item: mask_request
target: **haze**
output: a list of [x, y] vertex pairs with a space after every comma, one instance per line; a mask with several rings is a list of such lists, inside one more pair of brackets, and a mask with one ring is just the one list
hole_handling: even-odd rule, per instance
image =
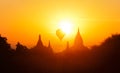
[[[77, 28], [79, 27], [85, 45], [89, 47], [96, 44], [100, 44], [103, 40], [112, 34], [120, 33], [120, 8], [120, 4], [119, 6], [120, 1], [118, 0], [0, 0], [0, 34], [2, 34], [2, 36], [6, 36], [8, 38], [8, 42], [12, 44], [13, 47], [15, 47], [15, 45], [18, 41], [25, 45], [29, 46], [27, 47], [32, 47], [36, 45], [38, 39], [38, 35], [40, 34], [42, 35], [42, 39], [44, 44], [47, 45], [49, 40], [50, 40], [53, 47], [53, 48], [57, 48], [57, 52], [62, 44], [62, 47], [66, 47], [66, 42], [69, 41], [70, 41], [71, 47], [74, 40], [74, 38], [77, 32]], [[55, 33], [58, 28], [58, 22], [62, 20], [68, 20], [72, 21], [73, 25], [74, 25], [73, 30], [69, 36], [66, 35], [61, 42], [60, 40], [59, 40]]]

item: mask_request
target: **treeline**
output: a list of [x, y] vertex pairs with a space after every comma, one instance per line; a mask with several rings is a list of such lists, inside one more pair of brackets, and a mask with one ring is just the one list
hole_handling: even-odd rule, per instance
[[[29, 49], [25, 46], [18, 42], [16, 46], [16, 49], [12, 49], [10, 45], [7, 41], [7, 38], [5, 37], [0, 36], [0, 73], [120, 73], [120, 34], [116, 34], [109, 37], [103, 42], [100, 45], [94, 46], [89, 49], [86, 47], [66, 47], [68, 48], [64, 51], [60, 53], [55, 54], [50, 46], [46, 47], [47, 46], [40, 45], [41, 43], [34, 47], [34, 48]], [[82, 48], [84, 50], [79, 50]]]

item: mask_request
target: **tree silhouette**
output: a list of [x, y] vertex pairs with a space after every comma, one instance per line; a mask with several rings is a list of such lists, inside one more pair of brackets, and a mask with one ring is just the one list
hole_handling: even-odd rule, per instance
[[120, 69], [119, 65], [120, 67], [120, 34], [115, 34], [105, 40], [101, 45], [92, 47], [92, 53], [94, 58], [93, 62], [94, 60], [94, 64], [95, 62], [97, 66], [95, 67], [100, 67], [98, 68], [102, 71], [104, 71], [104, 73], [106, 73], [113, 72], [111, 73], [118, 71], [120, 72], [119, 67]]
[[[73, 47], [69, 47], [69, 43], [67, 43], [67, 49], [64, 51], [56, 54], [54, 53], [53, 52], [50, 42], [50, 40], [47, 47], [43, 45], [41, 38], [41, 36], [39, 36], [39, 39], [37, 45], [33, 48], [29, 49], [25, 46], [18, 42], [16, 45], [16, 50], [12, 50], [10, 45], [7, 41], [7, 38], [5, 37], [1, 37], [0, 35], [0, 73], [19, 73], [41, 73], [112, 73], [120, 73], [119, 67], [120, 69], [120, 34], [116, 34], [109, 37], [99, 45], [95, 46], [92, 47], [91, 50], [83, 45], [80, 41], [83, 41], [81, 40], [76, 40], [77, 45], [73, 44], [75, 45]], [[82, 47], [80, 46], [82, 45]]]
[[21, 54], [22, 55], [27, 53], [28, 49], [26, 46], [24, 46], [18, 42], [16, 46], [16, 54]]
[[9, 43], [7, 42], [7, 38], [6, 37], [2, 37], [0, 34], [0, 58], [1, 56], [3, 60], [4, 57], [4, 59], [12, 55], [12, 50]]
[[[10, 45], [7, 41], [7, 38], [6, 37], [2, 37], [0, 34], [0, 72], [3, 73], [7, 73], [9, 71], [13, 72], [12, 68], [13, 70], [12, 63], [13, 65], [12, 60], [12, 56], [13, 56], [15, 51], [11, 49]], [[7, 70], [6, 71], [6, 69], [7, 69]]]

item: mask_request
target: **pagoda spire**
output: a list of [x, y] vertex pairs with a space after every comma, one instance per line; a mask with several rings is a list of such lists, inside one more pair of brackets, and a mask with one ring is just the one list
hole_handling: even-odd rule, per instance
[[41, 40], [41, 35], [39, 33], [39, 40]]
[[39, 38], [36, 46], [39, 47], [43, 47], [43, 44], [41, 39], [41, 35], [39, 33]]
[[49, 39], [48, 48], [52, 48], [50, 42], [50, 41]]
[[83, 45], [83, 40], [80, 34], [79, 28], [78, 27], [78, 31], [74, 41], [74, 46], [78, 47], [82, 47]]
[[67, 44], [66, 49], [69, 49], [69, 42], [67, 40]]
[[78, 28], [78, 34], [80, 34], [79, 27]]

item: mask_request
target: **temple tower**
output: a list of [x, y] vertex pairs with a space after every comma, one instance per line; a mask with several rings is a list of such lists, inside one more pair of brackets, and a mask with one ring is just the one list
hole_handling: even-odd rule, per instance
[[36, 47], [43, 47], [43, 44], [41, 39], [41, 35], [39, 35], [39, 37]]
[[83, 40], [80, 34], [79, 28], [78, 27], [78, 31], [74, 41], [74, 47], [79, 48], [80, 48], [84, 47], [83, 42]]

